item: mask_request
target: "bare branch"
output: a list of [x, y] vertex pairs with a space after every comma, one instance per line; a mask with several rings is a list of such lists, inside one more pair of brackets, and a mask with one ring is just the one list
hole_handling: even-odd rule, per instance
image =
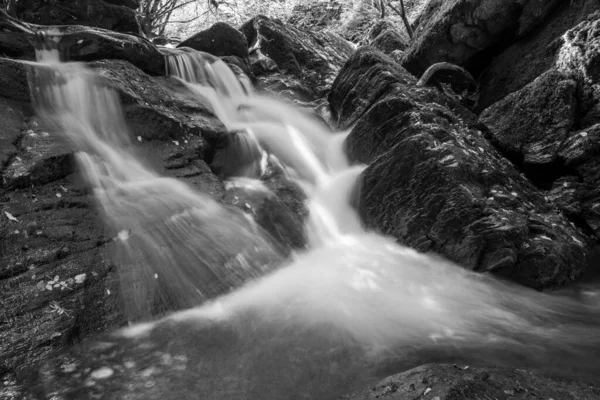
[[414, 33], [406, 15], [404, 4], [404, 0], [400, 0], [401, 10], [399, 10], [393, 5], [391, 1], [388, 1], [388, 6], [394, 11], [401, 16], [402, 19], [406, 29], [408, 35], [411, 40], [413, 39]]

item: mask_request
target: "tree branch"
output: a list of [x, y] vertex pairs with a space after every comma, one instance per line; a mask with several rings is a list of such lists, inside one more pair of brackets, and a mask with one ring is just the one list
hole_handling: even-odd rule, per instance
[[408, 35], [411, 40], [413, 39], [414, 33], [406, 15], [404, 4], [403, 0], [400, 0], [401, 10], [401, 11], [396, 8], [392, 3], [391, 1], [388, 1], [388, 6], [394, 11], [401, 16], [402, 19], [406, 29]]

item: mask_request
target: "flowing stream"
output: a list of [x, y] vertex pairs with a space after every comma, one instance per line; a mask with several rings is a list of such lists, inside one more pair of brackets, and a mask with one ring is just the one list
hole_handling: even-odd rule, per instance
[[[600, 354], [600, 299], [595, 291], [583, 292], [578, 298], [540, 293], [466, 270], [436, 256], [418, 253], [376, 233], [365, 231], [351, 203], [363, 166], [350, 166], [343, 149], [345, 134], [332, 132], [314, 117], [279, 100], [254, 93], [249, 80], [239, 77], [219, 58], [188, 49], [167, 51], [168, 73], [183, 82], [186, 89], [207, 102], [229, 131], [240, 136], [239, 142], [255, 162], [229, 183], [261, 186], [259, 179], [267, 163], [281, 164], [289, 178], [301, 185], [307, 195], [306, 247], [287, 257], [252, 219], [177, 180], [159, 175], [138, 156], [115, 93], [93, 72], [80, 63], [59, 63], [54, 52], [40, 53], [40, 64], [30, 76], [38, 114], [63, 134], [77, 152], [77, 160], [106, 223], [115, 234], [125, 302], [131, 321], [145, 320], [115, 334], [135, 341], [156, 337], [170, 327], [180, 326], [172, 332], [194, 333], [185, 340], [176, 335], [170, 340], [195, 364], [184, 372], [169, 371], [169, 378], [187, 387], [191, 398], [222, 399], [332, 398], [380, 376], [431, 361], [443, 361], [531, 368], [552, 373], [575, 373], [587, 378], [600, 375], [596, 359]], [[147, 320], [164, 303], [182, 310], [155, 321]], [[183, 398], [175, 390], [162, 398]]]

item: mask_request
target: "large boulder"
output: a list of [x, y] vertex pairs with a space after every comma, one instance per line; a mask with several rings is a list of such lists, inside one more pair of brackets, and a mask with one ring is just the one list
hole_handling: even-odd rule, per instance
[[475, 75], [488, 64], [499, 49], [507, 46], [517, 38], [524, 37], [543, 22], [560, 4], [562, 0], [527, 0], [523, 1], [507, 0], [490, 1], [484, 0], [465, 1], [459, 0], [431, 0], [419, 18], [419, 24], [415, 34], [415, 38], [403, 59], [403, 66], [415, 75], [420, 75], [431, 65], [438, 62], [449, 62], [466, 68]]
[[477, 128], [476, 117], [451, 99], [434, 89], [416, 86], [416, 80], [410, 73], [382, 54], [369, 48], [361, 48], [351, 57], [336, 79], [329, 98], [334, 120], [341, 129], [353, 127], [347, 142], [349, 155], [356, 162], [369, 165], [363, 176], [359, 210], [367, 226], [395, 237], [401, 242], [420, 250], [436, 252], [470, 269], [495, 272], [522, 284], [540, 289], [565, 284], [581, 275], [590, 240], [547, 201], [542, 193], [520, 174], [513, 165], [496, 151]]
[[547, 169], [557, 161], [559, 148], [575, 125], [578, 111], [577, 90], [577, 82], [564, 73], [553, 70], [542, 75], [523, 89], [511, 94], [487, 109], [481, 114], [480, 119], [490, 130], [495, 144], [504, 152], [516, 156], [518, 160], [522, 160], [525, 169], [537, 168], [541, 175], [548, 179], [552, 178]]
[[16, 16], [23, 21], [44, 25], [83, 25], [102, 28], [119, 32], [140, 34], [140, 29], [135, 10], [138, 1], [116, 0], [111, 1], [95, 0], [57, 0], [53, 1], [35, 0], [17, 1]]
[[236, 56], [242, 59], [248, 59], [248, 46], [246, 38], [242, 33], [228, 24], [223, 22], [219, 22], [207, 29], [199, 32], [180, 43], [177, 47], [188, 47], [220, 57], [225, 56]]
[[481, 85], [481, 96], [478, 110], [483, 110], [507, 95], [522, 88], [550, 69], [555, 68], [558, 55], [566, 38], [565, 33], [583, 21], [592, 21], [597, 18], [593, 17], [594, 12], [600, 10], [600, 3], [594, 0], [582, 0], [575, 2], [561, 2], [557, 10], [547, 18], [545, 22], [527, 36], [522, 37], [496, 56], [479, 77]]
[[404, 51], [407, 47], [408, 41], [399, 33], [392, 29], [385, 30], [374, 38], [370, 45], [387, 54], [390, 54], [395, 51]]
[[309, 97], [321, 97], [327, 93], [339, 69], [354, 50], [352, 45], [338, 35], [328, 32], [309, 33], [301, 31], [290, 25], [262, 16], [257, 16], [244, 24], [241, 28], [247, 39], [251, 49], [273, 60], [277, 65], [279, 71], [301, 81], [302, 85], [306, 87]]
[[492, 141], [529, 175], [535, 184], [548, 191], [548, 197], [568, 216], [597, 237], [600, 237], [600, 212], [597, 205], [600, 200], [598, 173], [600, 167], [595, 156], [598, 150], [598, 128], [600, 124], [600, 80], [598, 52], [600, 39], [595, 32], [600, 31], [600, 13], [596, 13], [564, 34], [564, 42], [558, 53], [555, 69], [551, 69], [523, 88], [510, 94], [482, 112], [479, 120], [488, 127]]

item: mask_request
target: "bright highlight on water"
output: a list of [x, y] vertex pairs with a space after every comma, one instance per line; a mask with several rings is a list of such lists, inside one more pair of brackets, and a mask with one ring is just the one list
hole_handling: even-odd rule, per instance
[[177, 323], [196, 330], [199, 344], [216, 331], [226, 332], [223, 342], [193, 354], [198, 370], [187, 369], [199, 398], [331, 398], [386, 371], [395, 372], [430, 361], [478, 363], [539, 369], [551, 372], [572, 371], [591, 378], [600, 373], [596, 358], [600, 353], [600, 299], [595, 290], [577, 298], [539, 293], [461, 268], [438, 257], [418, 253], [376, 233], [364, 231], [352, 202], [364, 166], [351, 166], [344, 154], [345, 133], [334, 133], [320, 120], [282, 101], [254, 93], [248, 78], [237, 75], [221, 59], [189, 49], [166, 52], [169, 74], [185, 83], [185, 88], [210, 105], [214, 113], [239, 140], [253, 167], [241, 169], [234, 183], [268, 190], [258, 181], [268, 162], [282, 164], [288, 177], [305, 189], [309, 214], [305, 227], [308, 246], [287, 258], [271, 237], [246, 214], [220, 203], [177, 180], [158, 175], [138, 157], [115, 93], [92, 71], [79, 64], [48, 62], [32, 71], [32, 89], [39, 115], [65, 136], [77, 152], [77, 160], [106, 223], [118, 242], [115, 259], [119, 265], [126, 310], [131, 321], [149, 320], [152, 315], [174, 309], [185, 309], [156, 321], [132, 326], [118, 335], [141, 340]]

